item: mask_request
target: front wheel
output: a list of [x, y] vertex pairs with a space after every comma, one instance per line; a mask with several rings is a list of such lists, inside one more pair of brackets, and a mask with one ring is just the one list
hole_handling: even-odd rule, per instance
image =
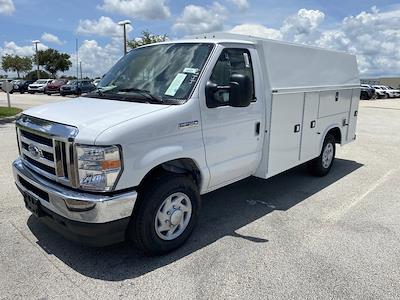
[[154, 180], [139, 192], [138, 206], [133, 215], [128, 230], [128, 238], [134, 241], [135, 245], [144, 253], [150, 255], [159, 255], [167, 253], [181, 246], [187, 240], [194, 228], [197, 220], [200, 208], [200, 196], [196, 185], [190, 175], [165, 173]]
[[335, 139], [333, 135], [329, 134], [325, 137], [324, 142], [320, 156], [312, 160], [308, 163], [308, 167], [309, 171], [312, 175], [322, 177], [328, 174], [333, 164], [335, 157]]

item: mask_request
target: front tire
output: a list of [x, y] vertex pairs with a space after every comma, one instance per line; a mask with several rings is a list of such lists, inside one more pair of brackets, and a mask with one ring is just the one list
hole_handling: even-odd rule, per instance
[[159, 255], [167, 253], [181, 246], [187, 240], [194, 228], [198, 218], [200, 207], [200, 197], [197, 186], [190, 175], [167, 173], [165, 172], [150, 182], [139, 192], [138, 205], [133, 214], [128, 230], [128, 238], [133, 241], [139, 250], [148, 255]]
[[322, 177], [327, 175], [332, 167], [335, 157], [336, 148], [335, 147], [335, 139], [333, 135], [329, 134], [325, 137], [324, 142], [320, 156], [312, 160], [308, 164], [308, 169], [311, 174], [315, 176]]

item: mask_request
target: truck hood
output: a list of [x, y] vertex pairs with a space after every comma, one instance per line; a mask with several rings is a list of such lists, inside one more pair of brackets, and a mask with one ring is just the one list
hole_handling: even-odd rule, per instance
[[24, 114], [38, 118], [60, 123], [74, 126], [78, 128], [79, 132], [76, 138], [77, 142], [83, 143], [94, 144], [97, 136], [105, 130], [123, 122], [164, 109], [166, 109], [171, 106], [165, 105], [153, 104], [102, 99], [81, 97], [56, 103], [35, 107], [24, 111]]

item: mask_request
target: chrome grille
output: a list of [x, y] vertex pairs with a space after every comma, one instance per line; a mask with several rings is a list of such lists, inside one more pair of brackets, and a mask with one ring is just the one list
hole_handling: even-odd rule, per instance
[[16, 121], [17, 129], [17, 134], [21, 158], [25, 164], [33, 170], [41, 175], [68, 186], [76, 187], [76, 171], [74, 163], [73, 140], [78, 131], [75, 127], [56, 123], [24, 115]]
[[23, 158], [28, 161], [32, 164], [50, 174], [56, 175], [56, 170], [55, 168], [56, 164], [54, 158], [54, 153], [53, 140], [21, 129], [19, 131], [19, 136], [21, 153]]

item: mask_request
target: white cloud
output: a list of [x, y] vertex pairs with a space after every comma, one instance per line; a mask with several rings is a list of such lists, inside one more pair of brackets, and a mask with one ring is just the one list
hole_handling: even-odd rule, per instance
[[98, 8], [112, 13], [116, 13], [127, 16], [135, 18], [144, 19], [163, 19], [168, 18], [171, 14], [169, 9], [164, 0], [104, 0], [102, 6], [101, 4]]
[[227, 12], [226, 8], [219, 3], [215, 2], [211, 5], [206, 7], [202, 6], [192, 5], [185, 6], [185, 7], [180, 17], [179, 16], [173, 26], [173, 30], [190, 34], [207, 33], [205, 32], [219, 31], [224, 28], [224, 23], [227, 17]]
[[[29, 45], [21, 46], [17, 45], [14, 41], [7, 42], [9, 41], [5, 41], [3, 47], [1, 48], [0, 46], [0, 56], [7, 54], [23, 56], [31, 56], [35, 53], [35, 49], [33, 45]], [[38, 45], [38, 50], [44, 50], [48, 49], [48, 47], [41, 43], [39, 44]]]
[[[122, 27], [115, 22], [109, 17], [102, 16], [97, 20], [80, 20], [77, 30], [77, 33], [81, 34], [90, 35], [108, 36], [115, 37], [122, 36], [123, 32]], [[132, 30], [132, 27], [129, 25], [127, 25], [127, 30], [128, 32]]]
[[[122, 47], [123, 43], [120, 38], [113, 38], [110, 43], [106, 44], [105, 46], [101, 46], [96, 40], [84, 40], [79, 48], [79, 59], [82, 63], [82, 68], [83, 76], [87, 76], [92, 77], [100, 76], [107, 72], [116, 62], [120, 58], [122, 54]], [[76, 75], [76, 54], [72, 53], [70, 58], [72, 65], [67, 74]]]
[[341, 23], [337, 25], [335, 29], [325, 29], [321, 26], [326, 15], [322, 12], [317, 10], [300, 9], [296, 14], [285, 19], [282, 25], [279, 29], [269, 28], [259, 24], [242, 24], [234, 27], [229, 31], [238, 33], [312, 45], [348, 52], [357, 55], [358, 64], [361, 76], [383, 76], [398, 75], [400, 68], [400, 9], [395, 9], [390, 11], [384, 12], [379, 11], [376, 7], [372, 7], [370, 11], [366, 12], [362, 12], [357, 15], [344, 18]]
[[364, 74], [377, 75], [397, 75], [400, 69], [400, 9], [394, 10], [387, 12], [381, 12], [374, 6], [370, 12], [362, 12], [355, 16], [350, 16], [345, 18], [337, 30], [324, 31], [315, 43], [316, 45], [329, 48], [346, 51], [357, 55], [360, 72]]
[[282, 35], [280, 31], [276, 29], [270, 28], [268, 28], [262, 25], [258, 24], [242, 24], [234, 27], [230, 30], [231, 33], [235, 33], [240, 34], [249, 35], [272, 39], [276, 39], [278, 40], [282, 39]]
[[241, 11], [243, 11], [249, 8], [249, 1], [247, 0], [227, 0], [232, 3]]
[[60, 45], [64, 43], [55, 35], [45, 32], [41, 37], [42, 40], [47, 42], [56, 44]]
[[324, 20], [325, 14], [318, 10], [308, 10], [303, 8], [298, 11], [296, 15], [290, 16], [284, 21], [283, 25], [280, 30], [283, 35], [283, 39], [298, 42], [306, 42], [311, 39], [315, 38], [315, 34], [319, 34], [317, 33], [318, 28]]
[[8, 15], [12, 15], [15, 10], [15, 8], [14, 4], [12, 0], [0, 0], [0, 14]]

